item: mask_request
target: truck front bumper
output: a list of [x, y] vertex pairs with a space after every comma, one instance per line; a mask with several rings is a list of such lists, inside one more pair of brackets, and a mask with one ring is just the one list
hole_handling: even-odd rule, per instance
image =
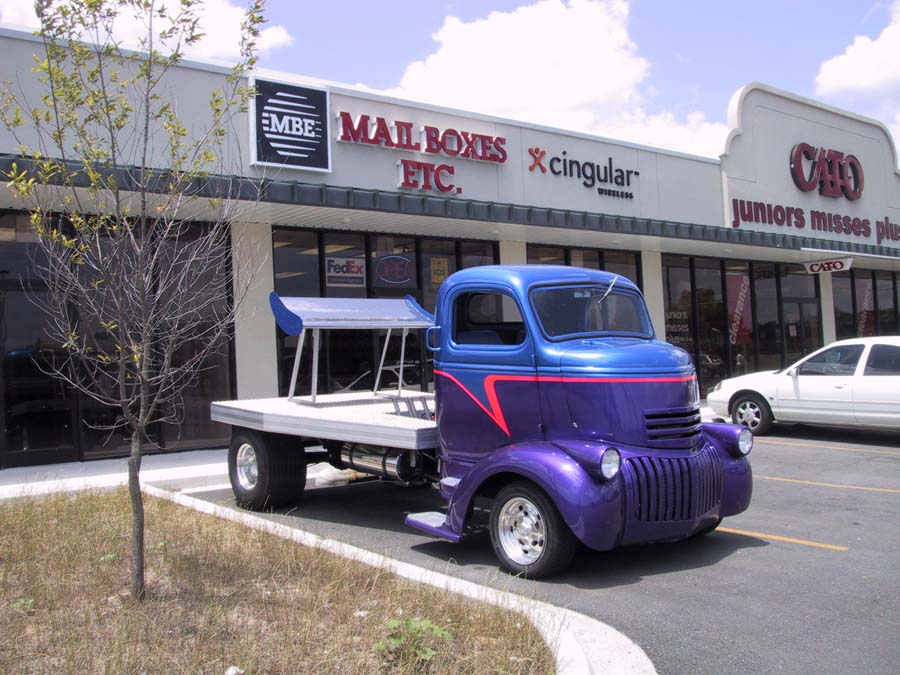
[[[621, 469], [615, 480], [619, 486], [617, 504], [608, 499], [595, 505], [597, 511], [584, 519], [584, 527], [575, 533], [588, 546], [597, 550], [607, 550], [618, 546], [684, 539], [715, 525], [720, 518], [738, 514], [748, 508], [752, 494], [752, 472], [748, 458], [740, 456], [715, 434], [705, 432], [694, 451], [662, 451], [643, 448], [618, 446], [622, 459]], [[595, 526], [600, 522], [616, 525], [614, 532]], [[614, 508], [621, 509], [615, 518], [612, 512]]]

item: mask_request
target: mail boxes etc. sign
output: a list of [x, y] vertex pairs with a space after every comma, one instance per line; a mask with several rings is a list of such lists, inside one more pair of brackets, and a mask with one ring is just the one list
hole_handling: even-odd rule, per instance
[[252, 100], [251, 119], [253, 163], [257, 164], [327, 172], [331, 170], [329, 142], [329, 125], [328, 96], [325, 90], [309, 87], [254, 80], [255, 94]]
[[350, 113], [342, 111], [337, 116], [339, 129], [337, 137], [339, 141], [435, 156], [435, 162], [404, 157], [398, 161], [399, 175], [399, 187], [424, 191], [459, 194], [463, 193], [463, 188], [457, 184], [455, 166], [442, 159], [462, 159], [503, 165], [507, 161], [506, 138], [462, 130], [425, 125], [417, 130], [411, 122], [363, 114], [354, 118]]

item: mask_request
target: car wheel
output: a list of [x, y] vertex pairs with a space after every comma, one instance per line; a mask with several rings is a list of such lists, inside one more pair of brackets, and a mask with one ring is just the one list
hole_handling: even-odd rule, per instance
[[235, 499], [239, 506], [254, 510], [276, 507], [297, 501], [302, 497], [306, 480], [306, 464], [304, 450], [299, 439], [242, 429], [233, 433], [228, 456], [229, 476]]
[[735, 401], [732, 407], [731, 415], [733, 423], [741, 425], [747, 428], [755, 435], [764, 435], [770, 430], [773, 420], [771, 410], [766, 402], [758, 394], [742, 394]]
[[577, 541], [550, 498], [537, 486], [527, 481], [517, 481], [506, 486], [500, 491], [494, 501], [490, 518], [490, 533], [493, 546], [502, 567], [513, 574], [519, 574], [532, 578], [542, 578], [559, 573], [568, 568], [577, 549]]

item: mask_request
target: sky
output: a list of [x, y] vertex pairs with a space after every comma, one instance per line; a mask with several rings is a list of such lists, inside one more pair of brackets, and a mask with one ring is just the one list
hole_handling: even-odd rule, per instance
[[[900, 141], [900, 0], [752, 0], [471, 0], [333, 0], [326, 2], [267, 0], [266, 23], [260, 42], [260, 67], [374, 89], [405, 98], [712, 157], [724, 151], [729, 98], [743, 85], [755, 80], [882, 121]], [[209, 36], [192, 54], [200, 59], [232, 60], [238, 41], [241, 0], [207, 0], [201, 23]], [[0, 22], [33, 26], [37, 23], [26, 0], [0, 0]]]

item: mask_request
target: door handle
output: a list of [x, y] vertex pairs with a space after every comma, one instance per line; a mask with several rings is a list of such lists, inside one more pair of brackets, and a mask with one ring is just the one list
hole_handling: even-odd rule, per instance
[[845, 384], [836, 384], [832, 386], [836, 389], [841, 389], [845, 387], [847, 385]]

